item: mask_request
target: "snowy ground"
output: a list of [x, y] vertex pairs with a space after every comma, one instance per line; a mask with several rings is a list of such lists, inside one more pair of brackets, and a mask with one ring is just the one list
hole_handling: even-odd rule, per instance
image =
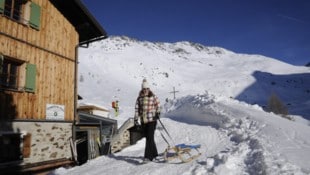
[[[173, 43], [154, 43], [137, 41], [126, 37], [112, 37], [104, 41], [95, 43], [88, 49], [81, 49], [79, 64], [79, 94], [84, 98], [83, 103], [92, 103], [110, 109], [111, 100], [120, 100], [120, 116], [111, 118], [118, 120], [119, 126], [129, 118], [133, 116], [133, 107], [143, 78], [147, 78], [153, 91], [159, 96], [163, 110], [161, 119], [173, 138], [175, 144], [201, 144], [201, 155], [198, 159], [184, 164], [160, 162], [151, 162], [147, 164], [140, 164], [143, 158], [145, 141], [144, 139], [118, 153], [108, 156], [101, 156], [82, 165], [70, 169], [60, 168], [51, 173], [59, 175], [75, 174], [88, 175], [107, 174], [124, 175], [143, 174], [192, 175], [214, 174], [218, 175], [263, 174], [273, 175], [284, 174], [310, 174], [310, 125], [309, 121], [310, 103], [310, 68], [290, 65], [265, 56], [239, 54], [217, 47], [207, 47], [197, 44], [185, 42]], [[291, 121], [263, 110], [260, 106], [266, 105], [267, 100], [272, 92], [276, 92], [288, 105], [291, 116], [296, 121]], [[162, 128], [159, 124], [155, 136], [159, 152], [163, 152], [168, 146], [161, 136]], [[178, 92], [176, 100], [172, 100], [171, 90], [174, 86]], [[166, 98], [170, 99], [168, 103], [164, 103]]]
[[[176, 163], [167, 163], [163, 161], [144, 164], [140, 163], [143, 158], [145, 139], [140, 140], [137, 144], [129, 147], [118, 153], [108, 156], [102, 156], [88, 162], [82, 166], [69, 169], [59, 168], [53, 174], [87, 174], [91, 175], [104, 174], [130, 175], [135, 174], [156, 174], [160, 175], [165, 174], [173, 175], [208, 174], [223, 174], [227, 175], [252, 174], [310, 174], [309, 159], [310, 161], [310, 129], [308, 121], [293, 122], [273, 114], [267, 113], [257, 106], [253, 106], [230, 99], [215, 99], [206, 94], [202, 95], [189, 96], [165, 105], [166, 112], [164, 117], [161, 119], [168, 131], [174, 138], [174, 143], [201, 144], [201, 156], [192, 162], [180, 164]], [[163, 152], [168, 146], [161, 136], [160, 132], [164, 132], [160, 124], [156, 132], [156, 140], [159, 152]]]

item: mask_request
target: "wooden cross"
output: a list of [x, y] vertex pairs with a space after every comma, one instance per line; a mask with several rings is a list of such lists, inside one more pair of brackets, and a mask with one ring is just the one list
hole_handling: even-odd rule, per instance
[[180, 91], [176, 91], [175, 88], [176, 87], [173, 87], [173, 91], [169, 93], [173, 93], [174, 95], [174, 100], [176, 98], [175, 94]]

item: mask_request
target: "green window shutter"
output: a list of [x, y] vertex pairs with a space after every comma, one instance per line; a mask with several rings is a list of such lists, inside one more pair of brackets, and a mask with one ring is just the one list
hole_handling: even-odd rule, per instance
[[5, 0], [0, 0], [0, 13], [3, 13], [4, 12], [4, 8]]
[[40, 21], [41, 11], [41, 7], [38, 5], [32, 2], [31, 5], [31, 9], [30, 20], [29, 22], [30, 26], [34, 28], [39, 30], [40, 26]]
[[27, 64], [26, 67], [26, 79], [25, 90], [29, 92], [35, 92], [36, 82], [36, 65], [32, 64]]

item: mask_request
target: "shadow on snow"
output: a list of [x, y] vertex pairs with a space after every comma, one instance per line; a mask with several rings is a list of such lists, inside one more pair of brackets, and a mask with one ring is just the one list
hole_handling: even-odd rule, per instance
[[299, 115], [310, 121], [310, 73], [297, 74], [279, 75], [273, 74], [266, 72], [256, 71], [251, 75], [257, 80], [236, 97], [239, 101], [243, 101], [252, 104], [257, 104], [265, 109], [267, 105], [269, 97], [270, 97], [272, 93], [276, 94], [287, 107], [289, 111], [289, 114], [295, 115]]

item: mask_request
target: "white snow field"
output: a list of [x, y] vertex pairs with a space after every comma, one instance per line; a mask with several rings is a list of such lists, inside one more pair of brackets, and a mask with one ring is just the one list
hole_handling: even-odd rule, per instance
[[[198, 44], [186, 42], [170, 43], [153, 43], [145, 41], [139, 41], [126, 37], [111, 37], [105, 40], [94, 43], [87, 49], [80, 48], [79, 73], [79, 93], [84, 99], [79, 103], [92, 103], [110, 109], [111, 101], [116, 99], [120, 101], [120, 115], [116, 118], [111, 111], [110, 117], [117, 120], [119, 126], [129, 118], [133, 117], [135, 100], [141, 87], [142, 78], [146, 78], [151, 86], [151, 90], [161, 99], [162, 113], [161, 120], [173, 138], [173, 144], [201, 144], [200, 150], [203, 155], [188, 163], [166, 162], [160, 161], [141, 164], [144, 154], [145, 138], [119, 152], [108, 156], [101, 156], [82, 165], [67, 169], [63, 168], [56, 169], [52, 174], [63, 175], [70, 174], [93, 175], [102, 174], [129, 175], [138, 174], [163, 175], [195, 175], [214, 174], [218, 175], [263, 174], [273, 175], [284, 174], [310, 174], [310, 75], [310, 67], [295, 66], [284, 63], [277, 60], [259, 55], [240, 54], [217, 47], [208, 47]], [[289, 109], [292, 121], [264, 110], [267, 104], [268, 99], [274, 92]], [[165, 134], [162, 126], [158, 122], [155, 138], [160, 154], [167, 148], [167, 144], [162, 137], [161, 133]], [[175, 100], [172, 92], [174, 86], [177, 91]]]

